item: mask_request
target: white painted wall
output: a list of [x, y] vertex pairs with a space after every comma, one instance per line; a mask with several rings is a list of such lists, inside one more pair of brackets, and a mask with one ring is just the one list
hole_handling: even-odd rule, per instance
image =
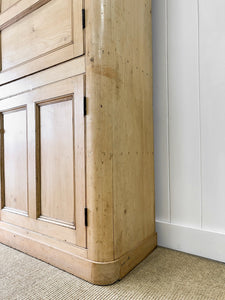
[[159, 245], [223, 261], [225, 262], [225, 0], [152, 0], [153, 32], [153, 80], [155, 155], [156, 215], [156, 225]]

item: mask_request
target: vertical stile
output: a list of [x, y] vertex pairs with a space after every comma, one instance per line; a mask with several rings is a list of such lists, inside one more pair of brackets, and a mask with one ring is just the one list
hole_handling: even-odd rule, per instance
[[28, 202], [29, 212], [29, 217], [36, 219], [38, 216], [38, 209], [37, 188], [37, 177], [36, 172], [38, 164], [37, 165], [36, 155], [37, 151], [36, 146], [36, 104], [32, 103], [31, 103], [27, 105], [27, 119], [28, 129], [27, 127], [28, 133], [28, 183], [29, 181], [28, 193], [29, 197], [28, 198], [29, 204]]
[[40, 217], [41, 213], [41, 165], [40, 146], [40, 108], [37, 104], [35, 107], [36, 129], [36, 138], [35, 136], [36, 142], [36, 201], [37, 205], [36, 209], [37, 213], [37, 218]]
[[4, 198], [5, 194], [4, 187], [4, 126], [3, 115], [1, 112], [0, 117], [0, 208], [1, 210], [4, 206]]

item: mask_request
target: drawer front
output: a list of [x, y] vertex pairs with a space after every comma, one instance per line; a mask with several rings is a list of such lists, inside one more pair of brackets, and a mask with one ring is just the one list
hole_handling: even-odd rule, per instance
[[1, 63], [0, 84], [13, 80], [49, 67], [77, 56], [82, 55], [84, 51], [83, 46], [82, 5], [82, 0], [55, 0], [47, 1], [21, 0], [16, 2], [7, 9], [10, 1], [2, 1], [2, 9], [5, 9], [0, 16], [1, 42]]

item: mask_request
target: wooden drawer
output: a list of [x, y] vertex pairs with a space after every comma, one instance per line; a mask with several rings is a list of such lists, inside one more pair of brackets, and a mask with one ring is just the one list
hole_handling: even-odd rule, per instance
[[82, 6], [82, 0], [30, 0], [24, 0], [16, 1], [2, 0], [2, 12], [0, 16], [1, 44], [1, 63], [0, 84], [2, 84], [49, 67], [72, 58], [82, 55], [84, 51], [83, 46]]

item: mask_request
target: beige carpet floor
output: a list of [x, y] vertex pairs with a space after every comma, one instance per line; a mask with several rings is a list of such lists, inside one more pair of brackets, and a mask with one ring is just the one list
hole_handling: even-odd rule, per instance
[[122, 280], [110, 286], [103, 287], [99, 286], [95, 286], [47, 264], [24, 254], [20, 252], [0, 244], [0, 299], [3, 300], [25, 299], [30, 300], [87, 299], [169, 299], [173, 300], [184, 299], [225, 299], [225, 265], [220, 263], [178, 252], [162, 248], [158, 248], [139, 265]]

